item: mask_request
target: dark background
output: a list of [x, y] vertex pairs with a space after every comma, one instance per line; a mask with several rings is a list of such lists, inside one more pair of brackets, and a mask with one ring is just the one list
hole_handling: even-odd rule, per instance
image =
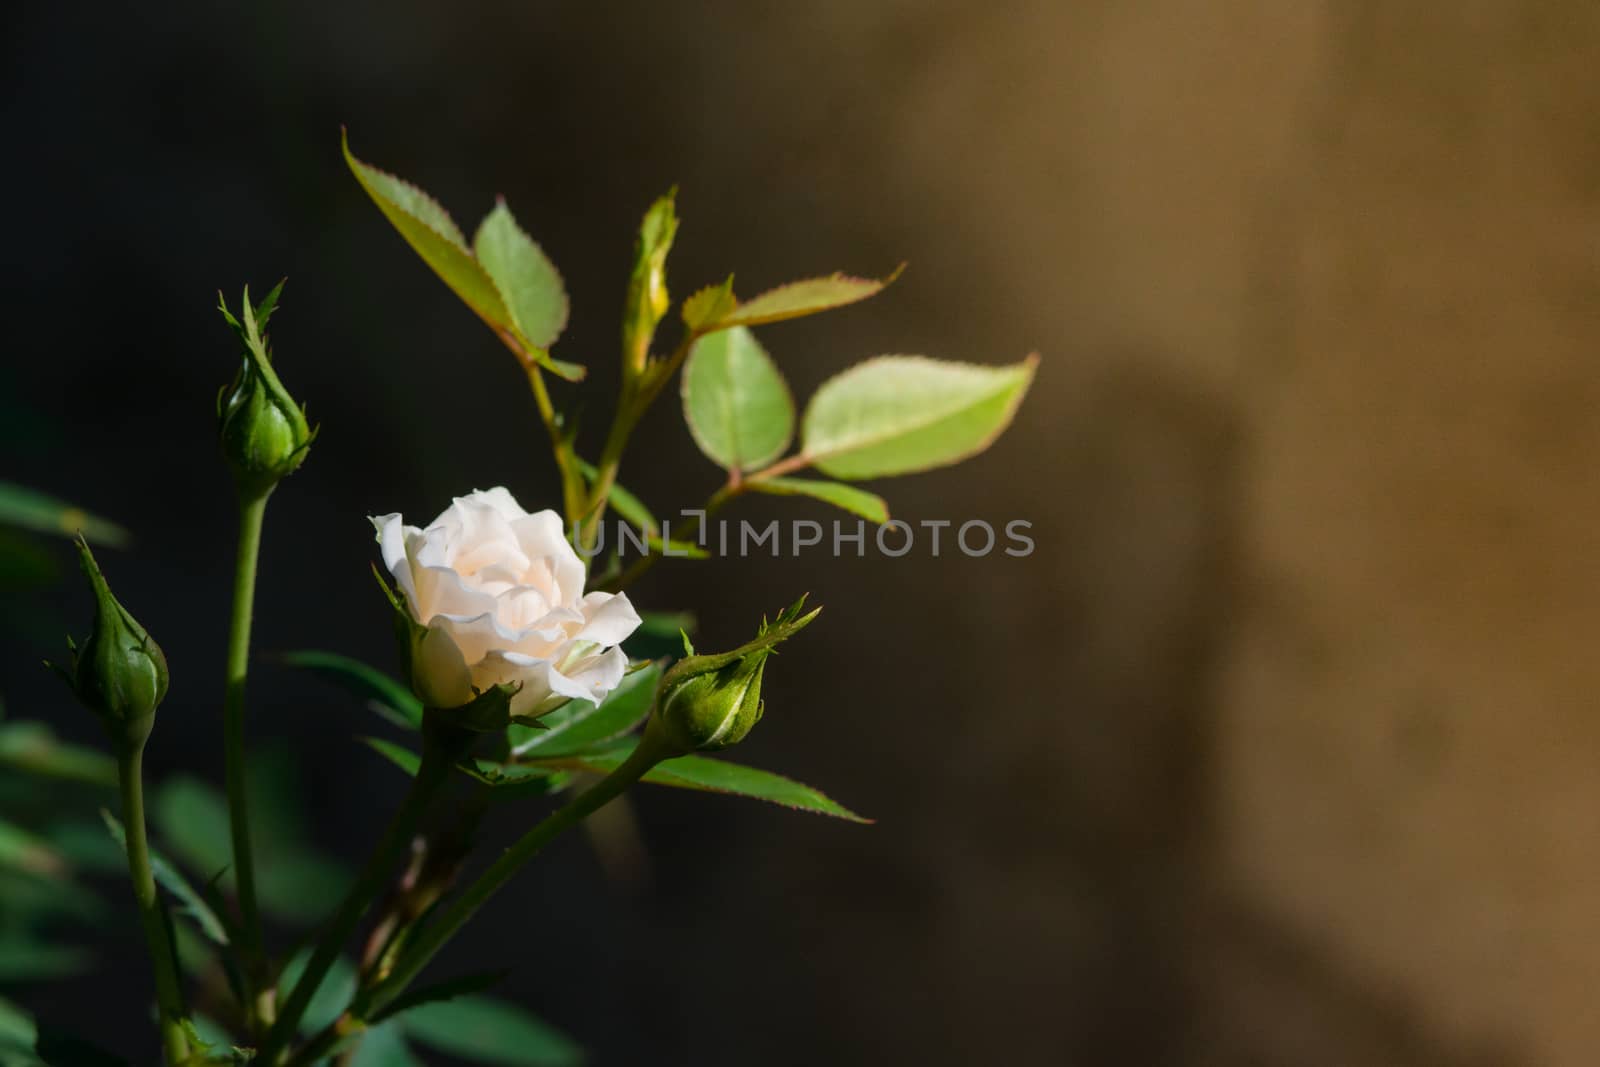
[[[175, 679], [149, 756], [155, 775], [186, 767], [220, 780], [220, 678], [233, 542], [231, 489], [214, 447], [213, 399], [235, 362], [213, 295], [290, 278], [273, 334], [282, 376], [323, 429], [309, 460], [272, 500], [255, 631], [258, 650], [320, 647], [391, 665], [387, 620], [370, 582], [371, 513], [431, 517], [454, 493], [504, 483], [529, 507], [558, 498], [533, 405], [509, 356], [392, 232], [338, 157], [340, 123], [358, 155], [430, 189], [468, 230], [500, 193], [564, 273], [574, 312], [556, 355], [591, 366], [582, 404], [591, 453], [611, 407], [620, 308], [634, 226], [650, 199], [676, 182], [684, 222], [669, 270], [675, 297], [736, 270], [742, 292], [833, 269], [877, 275], [908, 259], [905, 278], [869, 304], [763, 332], [799, 396], [858, 358], [889, 351], [1000, 363], [1043, 352], [1037, 386], [1005, 439], [963, 467], [879, 484], [898, 518], [1033, 522], [1034, 556], [732, 560], [664, 565], [632, 592], [642, 609], [695, 609], [703, 648], [742, 641], [755, 618], [808, 589], [828, 612], [768, 673], [769, 714], [738, 758], [794, 774], [880, 821], [868, 829], [727, 799], [649, 790], [635, 795], [649, 877], [618, 885], [575, 836], [505, 891], [437, 965], [442, 973], [517, 962], [505, 991], [584, 1042], [597, 1063], [1581, 1064], [1597, 1047], [1595, 772], [1596, 285], [1595, 10], [1584, 3], [1141, 3], [534, 4], [14, 5], [5, 14], [4, 478], [55, 492], [133, 529], [134, 550], [102, 556], [113, 585], [167, 649]], [[351, 855], [398, 798], [400, 777], [349, 739], [371, 721], [317, 683], [263, 663], [251, 675], [251, 736], [291, 749], [321, 845]], [[22, 609], [0, 660], [7, 711], [94, 736], [36, 661], [86, 622], [87, 598], [72, 582]], [[145, 976], [131, 940], [91, 977], [15, 993], [53, 1019], [94, 1018], [104, 1043], [140, 1055], [148, 1038], [136, 999], [110, 993]], [[719, 473], [693, 449], [670, 392], [638, 434], [622, 478], [662, 511], [703, 500]], [[762, 501], [738, 515], [824, 518], [796, 501]], [[537, 815], [502, 811], [500, 837]]]

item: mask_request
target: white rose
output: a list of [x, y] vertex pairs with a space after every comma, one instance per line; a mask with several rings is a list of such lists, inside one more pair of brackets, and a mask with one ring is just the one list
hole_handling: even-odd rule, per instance
[[573, 697], [598, 703], [624, 676], [628, 659], [618, 646], [641, 622], [625, 595], [583, 591], [586, 566], [565, 538], [562, 520], [554, 510], [526, 513], [504, 487], [460, 497], [426, 529], [403, 525], [399, 513], [373, 518], [385, 564], [404, 596], [414, 619], [428, 630], [412, 653], [413, 684], [420, 697], [432, 707], [459, 707], [493, 684], [521, 683], [510, 707], [514, 715], [538, 715]]

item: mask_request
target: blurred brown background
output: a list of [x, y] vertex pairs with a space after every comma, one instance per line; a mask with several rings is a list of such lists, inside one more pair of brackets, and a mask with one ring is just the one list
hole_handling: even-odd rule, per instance
[[[900, 518], [1030, 518], [1039, 547], [1030, 559], [750, 560], [662, 568], [634, 597], [645, 607], [697, 606], [707, 646], [738, 639], [753, 617], [808, 587], [830, 610], [773, 674], [767, 719], [740, 757], [797, 774], [882, 820], [868, 830], [702, 797], [638, 796], [653, 872], [646, 890], [613, 888], [577, 841], [507, 894], [446, 969], [525, 956], [511, 990], [613, 1063], [928, 1063], [1580, 1067], [1600, 1056], [1600, 744], [1596, 530], [1600, 515], [1600, 81], [1600, 7], [1586, 1], [826, 3], [163, 6], [141, 14], [16, 5], [6, 15], [8, 420], [7, 477], [55, 490], [131, 525], [141, 543], [107, 569], [172, 657], [176, 679], [158, 768], [213, 761], [230, 534], [226, 486], [208, 440], [210, 398], [233, 368], [210, 293], [291, 275], [276, 337], [286, 378], [325, 426], [314, 455], [273, 504], [258, 642], [329, 647], [389, 663], [384, 619], [368, 588], [368, 512], [434, 513], [452, 492], [504, 481], [528, 504], [555, 495], [530, 408], [504, 353], [393, 235], [342, 168], [338, 124], [362, 156], [419, 181], [469, 222], [501, 191], [566, 274], [575, 316], [560, 355], [592, 363], [591, 431], [607, 410], [630, 229], [651, 196], [678, 181], [684, 225], [671, 270], [678, 295], [735, 268], [745, 290], [828, 269], [911, 271], [870, 305], [766, 332], [798, 393], [874, 351], [1009, 362], [1036, 348], [1046, 361], [1015, 427], [990, 454], [954, 470], [879, 484]], [[399, 783], [343, 739], [366, 724], [311, 682], [261, 670], [253, 729], [295, 744], [330, 848], [349, 851]], [[715, 482], [666, 402], [623, 476], [664, 509], [698, 500]], [[81, 728], [23, 644], [0, 662], [9, 706]], [[71, 1019], [94, 984], [23, 992]], [[49, 617], [80, 627], [85, 598], [65, 587]], [[135, 950], [97, 979], [143, 973]], [[791, 501], [745, 513], [798, 516]]]

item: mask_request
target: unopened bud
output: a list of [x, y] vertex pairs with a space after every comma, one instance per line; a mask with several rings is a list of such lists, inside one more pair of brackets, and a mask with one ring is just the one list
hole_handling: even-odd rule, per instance
[[86, 542], [80, 537], [76, 542], [84, 572], [90, 582], [95, 598], [95, 613], [91, 636], [80, 646], [68, 641], [71, 657], [70, 667], [54, 667], [85, 706], [99, 716], [115, 739], [137, 746], [148, 736], [155, 711], [167, 692], [169, 678], [165, 656], [159, 646], [112, 594]]
[[293, 401], [272, 366], [264, 330], [281, 290], [282, 282], [254, 309], [245, 290], [241, 323], [219, 299], [221, 312], [244, 343], [241, 367], [232, 384], [219, 396], [218, 412], [222, 450], [242, 492], [251, 495], [265, 494], [303, 462], [313, 435], [303, 408]]
[[644, 370], [656, 327], [671, 307], [665, 280], [665, 263], [678, 227], [674, 190], [657, 200], [644, 216], [636, 243], [634, 265], [629, 287], [623, 325], [623, 342], [626, 372], [635, 375]]
[[667, 671], [656, 710], [656, 726], [661, 737], [679, 751], [710, 751], [728, 747], [744, 739], [762, 716], [764, 709], [761, 691], [766, 661], [780, 644], [810, 623], [821, 609], [802, 615], [804, 596], [770, 623], [764, 621], [755, 640], [728, 653], [706, 656], [690, 654]]

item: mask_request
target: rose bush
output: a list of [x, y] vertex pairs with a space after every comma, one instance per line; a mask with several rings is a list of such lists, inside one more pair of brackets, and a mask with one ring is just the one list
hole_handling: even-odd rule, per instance
[[623, 679], [628, 659], [618, 645], [641, 623], [626, 595], [584, 591], [586, 565], [565, 538], [562, 518], [552, 509], [528, 514], [504, 487], [460, 496], [426, 528], [405, 525], [399, 513], [374, 518], [384, 563], [402, 592], [414, 620], [425, 629], [412, 647], [412, 685], [425, 702], [440, 709], [462, 705], [490, 686], [507, 683], [521, 685], [511, 702], [512, 715], [537, 716], [572, 698], [598, 702]]

